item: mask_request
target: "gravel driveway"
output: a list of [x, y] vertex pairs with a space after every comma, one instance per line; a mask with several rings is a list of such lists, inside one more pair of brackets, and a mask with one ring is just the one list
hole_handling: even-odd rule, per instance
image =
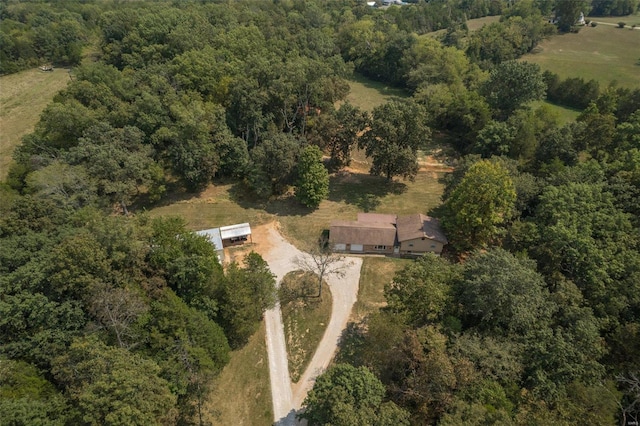
[[[344, 259], [345, 268], [343, 277], [329, 276], [326, 281], [332, 292], [332, 313], [329, 323], [321, 341], [308, 367], [297, 384], [292, 386], [289, 373], [283, 323], [279, 304], [265, 313], [266, 341], [269, 360], [270, 379], [275, 423], [279, 425], [297, 425], [295, 415], [315, 381], [316, 377], [326, 369], [335, 354], [340, 336], [345, 328], [357, 296], [362, 258], [348, 257]], [[289, 272], [299, 269], [295, 262], [296, 258], [305, 255], [284, 239], [274, 227], [270, 225], [266, 236], [269, 240], [262, 255], [277, 278], [278, 285], [284, 276]]]

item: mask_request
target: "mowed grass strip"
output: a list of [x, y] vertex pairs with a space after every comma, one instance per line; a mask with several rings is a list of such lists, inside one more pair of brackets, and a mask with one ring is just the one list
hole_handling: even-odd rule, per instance
[[273, 424], [273, 417], [271, 393], [265, 335], [264, 322], [243, 348], [233, 352], [229, 363], [214, 381], [213, 385], [214, 389], [205, 403], [206, 420], [215, 425], [254, 425], [258, 426], [269, 425]]
[[21, 72], [0, 77], [0, 181], [6, 177], [15, 147], [20, 143], [23, 136], [33, 131], [35, 125], [38, 121], [42, 112], [58, 92], [66, 87], [70, 80], [68, 69], [57, 68], [52, 72], [44, 72], [37, 69], [26, 70]]
[[318, 277], [314, 274], [294, 270], [285, 276], [281, 285], [293, 292], [296, 296], [281, 297], [281, 305], [291, 380], [296, 384], [309, 364], [323, 336], [331, 316], [332, 308], [332, 299], [330, 290], [327, 284], [323, 282], [321, 296], [317, 298], [318, 292]]
[[383, 257], [364, 257], [359, 284], [358, 298], [352, 312], [351, 321], [358, 322], [362, 321], [367, 315], [376, 312], [387, 304], [384, 294], [384, 289], [385, 285], [391, 282], [396, 272], [415, 260]]
[[577, 35], [572, 33], [554, 36], [542, 42], [534, 52], [523, 56], [522, 60], [539, 64], [543, 70], [548, 70], [558, 74], [561, 78], [574, 77], [580, 77], [586, 80], [594, 79], [599, 82], [602, 88], [614, 81], [621, 87], [636, 88], [640, 87], [640, 67], [638, 63], [640, 56], [640, 30], [621, 29], [606, 25], [599, 25], [595, 27], [582, 27]]

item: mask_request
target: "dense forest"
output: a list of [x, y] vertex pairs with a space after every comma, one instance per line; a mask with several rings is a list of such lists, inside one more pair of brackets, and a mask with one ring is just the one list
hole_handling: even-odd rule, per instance
[[[396, 274], [385, 290], [388, 306], [349, 330], [335, 366], [319, 378], [302, 415], [315, 424], [622, 424], [640, 416], [640, 90], [599, 86], [599, 82], [560, 78], [518, 58], [560, 30], [571, 31], [580, 11], [614, 15], [638, 9], [634, 0], [552, 1], [434, 0], [390, 8], [373, 8], [360, 1], [124, 2], [79, 1], [24, 2], [0, 1], [0, 73], [10, 73], [47, 62], [72, 67], [72, 81], [45, 110], [33, 133], [23, 138], [0, 194], [0, 425], [55, 424], [203, 424], [202, 405], [214, 378], [228, 361], [231, 349], [243, 346], [275, 299], [275, 280], [263, 258], [252, 252], [240, 263], [222, 267], [209, 241], [190, 232], [181, 218], [150, 218], [134, 206], [152, 205], [175, 191], [197, 192], [222, 179], [236, 181], [257, 198], [279, 197], [294, 187], [295, 197], [312, 211], [329, 194], [328, 174], [350, 164], [352, 151], [362, 148], [371, 159], [371, 173], [388, 179], [416, 177], [418, 150], [433, 148], [432, 138], [451, 147], [455, 172], [446, 175], [442, 206], [437, 211], [451, 243], [446, 257], [425, 256]], [[344, 101], [353, 72], [405, 89], [410, 97], [385, 103], [368, 113]], [[582, 110], [577, 120], [564, 126], [548, 108], [530, 109], [529, 102], [546, 99]], [[470, 33], [466, 19], [501, 14], [500, 20]], [[551, 25], [547, 18], [553, 10], [569, 23]], [[84, 49], [97, 51], [83, 61]]]

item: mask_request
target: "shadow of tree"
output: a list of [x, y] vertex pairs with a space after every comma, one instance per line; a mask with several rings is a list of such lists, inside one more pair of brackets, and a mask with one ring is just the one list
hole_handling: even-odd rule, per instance
[[403, 89], [389, 85], [385, 83], [379, 82], [371, 79], [363, 75], [357, 74], [359, 73], [354, 73], [352, 77], [353, 80], [361, 84], [367, 88], [372, 89], [386, 96], [390, 97], [392, 98], [388, 100], [402, 100], [411, 97], [409, 93]]
[[151, 198], [149, 193], [142, 193], [138, 195], [129, 207], [130, 212], [167, 206], [178, 202], [196, 198], [202, 193], [202, 190], [198, 191], [189, 191], [178, 181], [165, 183], [165, 191], [158, 201]]
[[279, 216], [303, 216], [311, 213], [315, 210], [306, 207], [296, 200], [293, 194], [285, 194], [281, 196], [268, 198], [263, 198], [259, 196], [244, 184], [240, 182], [233, 185], [229, 191], [229, 196], [231, 200], [246, 209], [257, 209], [266, 211], [267, 213]]
[[338, 363], [348, 363], [355, 366], [362, 365], [361, 354], [364, 345], [365, 337], [365, 333], [363, 325], [350, 320], [339, 339], [335, 362]]
[[337, 202], [343, 202], [357, 206], [364, 212], [375, 210], [381, 203], [381, 198], [389, 194], [403, 194], [407, 189], [407, 185], [401, 182], [389, 181], [382, 177], [358, 173], [343, 173], [335, 175], [330, 178], [330, 191], [329, 200]]

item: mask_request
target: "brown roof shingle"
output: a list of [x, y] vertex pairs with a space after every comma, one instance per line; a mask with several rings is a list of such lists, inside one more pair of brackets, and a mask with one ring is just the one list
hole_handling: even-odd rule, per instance
[[378, 245], [392, 246], [395, 244], [396, 234], [396, 227], [391, 223], [367, 222], [347, 221], [336, 220], [331, 222], [329, 238], [333, 244], [349, 244]]
[[376, 223], [385, 223], [396, 224], [397, 216], [398, 215], [392, 214], [365, 213], [357, 213], [357, 222]]
[[446, 244], [449, 243], [440, 227], [438, 219], [420, 214], [413, 214], [415, 215], [403, 216], [398, 216], [396, 224], [397, 226], [398, 241], [400, 242], [424, 237], [433, 240]]

